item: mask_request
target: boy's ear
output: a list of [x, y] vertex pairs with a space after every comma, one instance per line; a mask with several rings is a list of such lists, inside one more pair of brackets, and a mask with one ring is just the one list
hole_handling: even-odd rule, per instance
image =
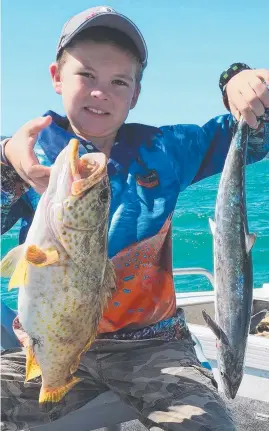
[[52, 80], [53, 86], [55, 90], [56, 93], [61, 95], [62, 93], [62, 84], [60, 76], [59, 66], [57, 62], [51, 64], [49, 69]]
[[140, 83], [136, 85], [136, 89], [135, 89], [134, 93], [130, 107], [130, 109], [132, 109], [136, 106], [141, 90], [141, 85]]

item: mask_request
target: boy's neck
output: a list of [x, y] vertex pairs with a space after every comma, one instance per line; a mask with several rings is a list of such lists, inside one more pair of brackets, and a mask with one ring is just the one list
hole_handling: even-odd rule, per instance
[[69, 132], [75, 134], [81, 138], [92, 143], [93, 146], [101, 152], [105, 154], [108, 159], [110, 156], [111, 150], [115, 142], [117, 133], [114, 133], [116, 134], [105, 137], [91, 137], [80, 134], [76, 131], [76, 133], [72, 128], [70, 124], [69, 123], [68, 130]]

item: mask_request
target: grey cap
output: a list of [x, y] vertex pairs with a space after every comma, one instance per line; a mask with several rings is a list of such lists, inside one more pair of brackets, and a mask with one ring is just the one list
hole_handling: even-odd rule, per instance
[[74, 16], [64, 25], [57, 48], [57, 57], [58, 57], [62, 49], [66, 47], [76, 35], [87, 28], [95, 26], [103, 26], [116, 29], [126, 34], [134, 43], [137, 48], [140, 55], [140, 60], [143, 68], [146, 68], [148, 55], [145, 41], [140, 31], [134, 23], [130, 19], [107, 6], [98, 6], [96, 7], [90, 8]]

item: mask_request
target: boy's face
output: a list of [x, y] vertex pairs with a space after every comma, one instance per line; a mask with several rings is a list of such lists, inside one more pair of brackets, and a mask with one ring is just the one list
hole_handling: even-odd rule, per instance
[[64, 62], [59, 71], [59, 65], [55, 63], [51, 65], [50, 69], [55, 91], [62, 96], [64, 108], [74, 132], [89, 140], [93, 137], [105, 137], [114, 136], [127, 117], [129, 110], [133, 108], [137, 101], [140, 89], [136, 79], [137, 71], [139, 66], [136, 60], [119, 48], [109, 44], [89, 41], [80, 41], [73, 47], [69, 48], [65, 54]]

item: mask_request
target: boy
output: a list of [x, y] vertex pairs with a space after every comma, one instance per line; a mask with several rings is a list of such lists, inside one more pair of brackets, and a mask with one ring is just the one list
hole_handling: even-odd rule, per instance
[[[20, 241], [24, 240], [39, 198], [34, 188], [41, 193], [47, 185], [49, 168], [63, 147], [75, 136], [81, 140], [81, 151], [103, 151], [109, 158], [108, 169], [112, 193], [109, 235], [109, 255], [118, 273], [119, 285], [100, 322], [98, 338], [82, 360], [78, 374], [83, 379], [65, 397], [61, 403], [48, 412], [39, 412], [38, 403], [40, 380], [36, 379], [24, 386], [25, 366], [24, 352], [19, 348], [4, 352], [2, 359], [2, 410], [5, 429], [22, 429], [56, 419], [84, 405], [102, 392], [111, 389], [120, 395], [122, 399], [137, 409], [144, 425], [153, 430], [234, 430], [234, 425], [216, 391], [216, 383], [211, 373], [202, 367], [196, 356], [182, 309], [176, 310], [172, 273], [171, 242], [171, 219], [179, 193], [192, 183], [221, 171], [233, 132], [234, 120], [230, 114], [212, 120], [202, 128], [191, 125], [166, 126], [159, 128], [135, 124], [125, 124], [128, 113], [135, 105], [139, 96], [142, 74], [147, 62], [147, 49], [141, 33], [130, 20], [108, 7], [97, 7], [86, 11], [71, 19], [64, 27], [57, 51], [57, 61], [51, 65], [50, 71], [55, 91], [61, 95], [67, 116], [61, 117], [53, 112], [24, 126], [12, 139], [4, 142], [3, 153], [6, 163], [2, 171], [4, 186], [3, 225], [6, 232], [19, 217], [23, 219]], [[243, 113], [250, 124], [256, 127], [256, 115], [262, 115], [269, 104], [269, 93], [259, 77], [269, 81], [267, 71], [249, 71], [233, 77], [235, 72], [232, 67], [223, 77], [221, 84], [227, 87], [227, 99], [238, 118]], [[264, 142], [265, 126], [261, 125], [251, 140], [248, 157], [249, 162], [260, 160], [268, 150], [268, 142]], [[14, 325], [15, 331], [20, 339], [23, 329], [16, 318]], [[132, 256], [137, 256], [133, 260], [126, 257], [126, 246]], [[250, 78], [255, 83], [244, 91]], [[38, 160], [31, 152], [37, 138], [35, 149]], [[247, 69], [242, 65], [235, 71]], [[16, 169], [18, 176], [10, 165]]]

